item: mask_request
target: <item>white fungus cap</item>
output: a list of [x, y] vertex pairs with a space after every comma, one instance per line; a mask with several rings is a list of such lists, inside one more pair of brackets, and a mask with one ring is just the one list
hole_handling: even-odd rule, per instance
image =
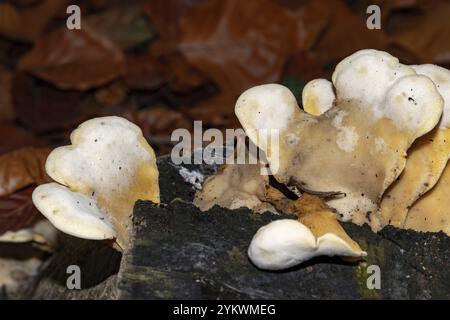
[[33, 193], [32, 199], [37, 208], [41, 212], [45, 212], [48, 220], [58, 229], [68, 234], [86, 239], [98, 240], [115, 238], [116, 234], [108, 218], [97, 206], [94, 200], [80, 193], [72, 191], [66, 187], [55, 183], [49, 183], [37, 187]]
[[450, 71], [442, 67], [436, 65], [428, 64], [424, 64], [422, 65], [412, 65], [411, 67], [419, 74], [429, 77], [433, 81], [436, 86], [444, 101], [444, 108], [442, 118], [439, 124], [439, 128], [450, 128]]
[[267, 225], [260, 228], [254, 236], [248, 250], [248, 255], [251, 261], [259, 268], [266, 270], [283, 270], [300, 264], [308, 260], [317, 256], [337, 256], [362, 257], [368, 254], [363, 251], [357, 251], [353, 249], [343, 240], [334, 234], [328, 233], [316, 238], [309, 228], [296, 220], [290, 219], [282, 219], [271, 222]]
[[138, 200], [149, 200], [159, 204], [158, 171], [154, 152], [145, 140], [139, 127], [123, 118], [117, 117], [103, 117], [89, 120], [80, 125], [71, 135], [71, 145], [57, 148], [48, 156], [46, 164], [46, 173], [57, 182], [39, 186], [35, 190], [33, 194], [33, 202], [42, 214], [46, 217], [60, 230], [72, 235], [88, 239], [108, 239], [115, 238], [119, 246], [123, 248], [128, 245], [129, 231], [134, 204]]
[[329, 80], [323, 79], [315, 79], [308, 82], [303, 89], [302, 94], [302, 101], [303, 109], [308, 113], [316, 116], [320, 115], [324, 113], [328, 110], [332, 108], [334, 101], [336, 97], [333, 88], [333, 84]]

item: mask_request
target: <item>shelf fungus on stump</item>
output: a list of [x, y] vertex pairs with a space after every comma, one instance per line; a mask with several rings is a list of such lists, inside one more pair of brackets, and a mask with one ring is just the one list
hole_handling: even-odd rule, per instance
[[[276, 221], [260, 229], [250, 245], [249, 256], [256, 265], [265, 269], [284, 269], [321, 254], [334, 255], [364, 256], [364, 252], [344, 233], [336, 218], [358, 224], [368, 223], [375, 232], [387, 224], [423, 231], [449, 231], [449, 214], [444, 204], [450, 179], [450, 169], [445, 168], [450, 154], [448, 123], [450, 98], [450, 72], [434, 65], [409, 66], [401, 64], [398, 59], [385, 52], [370, 49], [359, 51], [341, 61], [336, 67], [331, 81], [319, 78], [306, 84], [302, 94], [304, 112], [299, 107], [294, 96], [286, 87], [275, 84], [262, 85], [249, 89], [240, 96], [236, 104], [235, 112], [248, 136], [265, 154], [274, 177], [278, 182], [305, 192], [293, 205], [282, 208], [298, 214], [300, 220]], [[335, 212], [324, 208], [308, 209], [309, 194], [320, 195]], [[268, 133], [277, 137], [268, 143], [264, 135]]]
[[[380, 208], [382, 224], [380, 227], [387, 225], [392, 225], [402, 228], [410, 228], [420, 231], [443, 231], [450, 235], [449, 221], [450, 215], [449, 206], [444, 203], [450, 191], [445, 182], [446, 178], [443, 174], [450, 156], [450, 71], [441, 67], [432, 65], [413, 66], [417, 73], [425, 75], [432, 79], [445, 102], [443, 116], [436, 128], [416, 141], [408, 152], [408, 156], [406, 166], [399, 180], [394, 182], [383, 197]], [[442, 182], [436, 185], [441, 176]], [[418, 199], [424, 197], [423, 201]], [[435, 198], [440, 193], [439, 197]]]
[[[450, 70], [434, 65], [409, 65], [417, 74], [429, 77], [435, 84], [444, 101], [444, 108], [442, 117], [434, 129], [416, 140], [408, 151], [406, 165], [400, 177], [390, 185], [383, 196], [378, 210], [371, 213], [370, 225], [376, 231], [387, 225], [393, 225], [400, 228], [406, 228], [418, 231], [443, 231], [450, 235], [450, 212], [447, 208], [445, 195], [450, 191], [446, 186], [446, 167], [450, 154]], [[310, 82], [305, 86], [302, 97], [304, 110], [313, 115], [320, 115], [333, 107], [330, 90], [331, 83], [324, 79], [317, 79]], [[378, 52], [371, 50], [363, 50], [363, 52], [385, 55], [385, 53]]]
[[60, 230], [66, 233], [77, 237], [96, 240], [105, 239], [114, 239], [121, 249], [127, 248], [129, 240], [129, 233], [134, 203], [138, 200], [149, 200], [156, 203], [160, 202], [158, 179], [158, 172], [154, 151], [145, 140], [139, 127], [120, 117], [103, 117], [89, 120], [80, 125], [71, 135], [71, 145], [60, 147], [52, 151], [46, 162], [46, 172], [55, 182], [38, 186], [33, 193], [33, 202], [41, 213]]
[[[396, 58], [386, 53], [373, 50], [362, 50], [345, 59], [336, 67], [333, 78], [336, 95], [331, 108], [317, 117], [304, 112], [298, 106], [295, 98], [286, 87], [275, 84], [262, 85], [249, 89], [240, 96], [236, 104], [235, 112], [250, 139], [265, 152], [274, 175], [279, 182], [294, 185], [317, 194], [338, 195], [328, 199], [328, 204], [342, 215], [342, 220], [361, 224], [366, 222], [371, 223], [372, 213], [378, 211], [378, 205], [384, 192], [401, 173], [406, 163], [406, 152], [414, 141], [434, 128], [442, 114], [444, 102], [435, 85], [430, 78], [417, 73], [413, 68], [400, 64]], [[259, 141], [257, 132], [263, 129], [278, 132], [279, 142], [277, 150]], [[329, 103], [330, 99], [313, 99], [310, 95], [309, 100]], [[331, 94], [330, 89], [322, 83], [321, 87], [327, 88], [327, 95]], [[321, 110], [316, 106], [309, 106], [310, 110]]]

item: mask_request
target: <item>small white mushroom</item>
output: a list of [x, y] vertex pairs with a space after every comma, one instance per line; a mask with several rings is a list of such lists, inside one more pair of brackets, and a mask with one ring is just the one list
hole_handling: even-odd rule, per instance
[[290, 219], [283, 219], [274, 221], [259, 229], [253, 238], [248, 250], [249, 257], [254, 264], [261, 269], [272, 270], [280, 270], [292, 267], [317, 256], [336, 256], [358, 258], [364, 257], [368, 254], [361, 249], [359, 245], [349, 237], [337, 220], [336, 216], [326, 205], [323, 200], [315, 196], [304, 194], [299, 200], [295, 201], [294, 207], [298, 217], [298, 221]]
[[255, 235], [252, 240], [248, 250], [249, 259], [258, 267], [267, 270], [283, 270], [300, 264], [317, 256], [365, 257], [367, 253], [359, 248], [354, 248], [345, 241], [333, 233], [325, 233], [317, 238], [310, 229], [299, 221], [291, 219], [276, 220], [260, 228]]
[[119, 117], [104, 117], [89, 120], [79, 126], [71, 135], [72, 145], [61, 147], [52, 151], [46, 162], [46, 173], [57, 182], [38, 186], [33, 193], [33, 202], [42, 214], [50, 220], [59, 230], [78, 237], [90, 239], [115, 239], [120, 248], [125, 248], [128, 244], [129, 232], [134, 203], [138, 200], [149, 200], [159, 204], [158, 171], [154, 152], [145, 140], [140, 129], [129, 121]]
[[302, 92], [302, 99], [303, 109], [308, 113], [315, 116], [321, 115], [332, 107], [336, 97], [333, 90], [333, 84], [329, 81], [325, 79], [314, 79], [306, 84]]

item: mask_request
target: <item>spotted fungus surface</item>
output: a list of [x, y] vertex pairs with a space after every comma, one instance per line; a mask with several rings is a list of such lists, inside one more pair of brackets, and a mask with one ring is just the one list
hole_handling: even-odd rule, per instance
[[[405, 168], [407, 150], [415, 140], [433, 129], [441, 118], [444, 101], [432, 80], [428, 77], [417, 73], [414, 68], [399, 63], [398, 59], [384, 52], [373, 50], [362, 50], [345, 59], [337, 65], [330, 85], [325, 85], [325, 80], [321, 80], [319, 87], [326, 90], [326, 98], [314, 97], [313, 89], [320, 93], [316, 86], [309, 86], [310, 91], [302, 94], [308, 97], [307, 109], [319, 114], [322, 107], [313, 104], [318, 103], [330, 104], [330, 95], [335, 91], [335, 97], [330, 108], [323, 113], [316, 116], [307, 113], [300, 109], [293, 94], [284, 86], [271, 84], [254, 87], [243, 93], [236, 103], [235, 112], [248, 136], [265, 152], [274, 175], [278, 181], [287, 185], [295, 185], [312, 193], [338, 195], [328, 200], [328, 204], [339, 212], [341, 219], [359, 224], [372, 222], [373, 213], [377, 211], [384, 192]], [[262, 129], [277, 133], [279, 137], [278, 147], [263, 143], [258, 136]]]
[[[407, 228], [419, 231], [443, 231], [450, 235], [449, 224], [450, 213], [447, 209], [444, 195], [447, 191], [445, 182], [446, 176], [445, 172], [450, 153], [450, 71], [437, 65], [426, 64], [409, 66], [418, 74], [430, 77], [444, 101], [443, 115], [434, 129], [416, 140], [407, 152], [406, 166], [401, 174], [384, 193], [378, 210], [371, 213], [370, 224], [374, 230], [378, 230], [387, 225], [393, 225], [400, 228]], [[323, 114], [333, 106], [333, 102], [330, 97], [332, 93], [326, 79], [317, 79], [309, 82], [305, 87], [302, 98], [305, 111], [313, 115]], [[436, 186], [440, 178], [442, 181]]]
[[138, 127], [125, 119], [118, 117], [103, 117], [89, 120], [79, 126], [71, 135], [71, 145], [60, 147], [52, 151], [46, 162], [46, 172], [55, 182], [41, 185], [36, 188], [33, 194], [33, 202], [42, 214], [58, 229], [73, 236], [89, 239], [114, 239], [121, 249], [128, 247], [129, 241], [129, 233], [134, 203], [138, 200], [149, 200], [159, 204], [158, 171], [154, 152], [146, 141]]

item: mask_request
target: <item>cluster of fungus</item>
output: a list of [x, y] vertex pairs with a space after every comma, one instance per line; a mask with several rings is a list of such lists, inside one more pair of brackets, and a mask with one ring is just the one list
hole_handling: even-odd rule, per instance
[[[286, 87], [275, 84], [257, 86], [244, 92], [236, 102], [235, 112], [248, 137], [264, 152], [277, 183], [297, 192], [298, 200], [291, 200], [269, 183], [269, 177], [261, 175], [261, 165], [226, 165], [204, 182], [202, 190], [197, 192], [194, 202], [204, 212], [216, 204], [229, 208], [248, 207], [256, 211], [274, 211], [297, 215], [297, 219], [280, 219], [262, 227], [255, 235], [247, 251], [251, 261], [261, 269], [278, 270], [288, 268], [319, 255], [359, 258], [367, 254], [345, 232], [338, 220], [360, 224], [368, 223], [375, 232], [387, 225], [424, 231], [443, 231], [450, 235], [449, 215], [450, 169], [447, 165], [450, 153], [450, 71], [434, 65], [406, 66], [388, 53], [374, 50], [361, 50], [346, 58], [337, 65], [331, 80], [317, 79], [306, 84], [302, 94], [303, 110], [297, 105], [296, 97]], [[113, 239], [122, 250], [128, 247], [133, 206], [137, 199], [159, 202], [158, 171], [154, 153], [137, 126], [117, 116], [91, 119], [79, 126], [71, 135], [71, 145], [55, 149], [46, 160], [46, 172], [56, 182], [40, 185], [33, 193], [33, 203], [55, 227], [71, 235], [89, 239]], [[277, 133], [278, 143], [277, 152], [258, 138], [258, 130]]]
[[[374, 50], [360, 50], [337, 64], [331, 80], [317, 79], [306, 84], [302, 94], [303, 110], [299, 107], [293, 94], [285, 86], [270, 84], [254, 87], [243, 93], [236, 103], [235, 112], [248, 137], [264, 151], [277, 181], [290, 188], [307, 191], [290, 205], [284, 205], [279, 211], [297, 214], [298, 220], [277, 220], [260, 229], [253, 238], [248, 253], [253, 263], [260, 268], [275, 270], [287, 268], [318, 255], [361, 257], [366, 254], [344, 231], [337, 220], [348, 221], [361, 225], [367, 222], [375, 232], [388, 224], [420, 231], [443, 231], [450, 235], [447, 189], [450, 170], [446, 165], [450, 154], [449, 128], [450, 122], [450, 71], [434, 65], [409, 66], [399, 63], [398, 59], [385, 52]], [[280, 149], [275, 152], [264, 143], [258, 142], [258, 131], [263, 129], [278, 132]], [[220, 181], [214, 176], [204, 182], [206, 187]], [[274, 203], [270, 195], [264, 194], [259, 200]], [[308, 193], [318, 195], [323, 198], [311, 197]], [[324, 206], [318, 205], [321, 199]]]

